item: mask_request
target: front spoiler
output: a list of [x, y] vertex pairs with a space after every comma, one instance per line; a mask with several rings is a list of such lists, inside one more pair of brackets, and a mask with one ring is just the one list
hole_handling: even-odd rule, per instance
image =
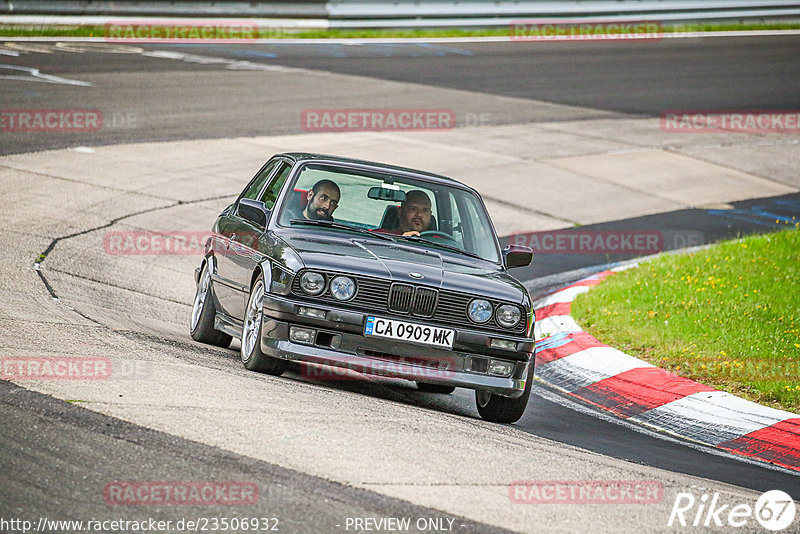
[[[365, 313], [329, 310], [335, 320], [312, 320], [296, 315], [295, 304], [287, 299], [268, 294], [264, 300], [264, 316], [262, 326], [261, 349], [268, 356], [289, 360], [295, 360], [349, 369], [361, 373], [486, 391], [511, 398], [520, 397], [525, 389], [529, 365], [533, 365], [530, 353], [520, 353], [486, 348], [482, 350], [474, 345], [455, 344], [452, 351], [362, 335]], [[511, 377], [500, 377], [466, 370], [465, 363], [474, 357], [515, 362]], [[292, 342], [289, 337], [289, 325], [308, 326], [324, 334], [324, 342], [311, 344]]]

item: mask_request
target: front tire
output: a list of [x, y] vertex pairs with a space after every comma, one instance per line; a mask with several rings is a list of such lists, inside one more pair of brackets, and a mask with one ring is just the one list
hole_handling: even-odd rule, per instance
[[265, 286], [263, 277], [259, 276], [251, 289], [246, 309], [242, 332], [241, 345], [241, 361], [246, 369], [277, 376], [284, 373], [288, 366], [288, 361], [275, 358], [265, 355], [261, 350], [261, 331], [263, 315], [263, 299], [265, 292]]
[[477, 408], [479, 413], [484, 420], [497, 423], [513, 423], [519, 420], [525, 412], [530, 396], [534, 374], [534, 363], [532, 359], [529, 365], [528, 373], [525, 388], [522, 396], [515, 398], [504, 397], [481, 390], [476, 390], [475, 393]]
[[190, 327], [191, 337], [196, 341], [225, 348], [229, 346], [232, 339], [230, 335], [214, 329], [214, 322], [216, 314], [211, 276], [212, 262], [210, 258], [205, 264], [201, 273], [197, 288], [193, 306]]

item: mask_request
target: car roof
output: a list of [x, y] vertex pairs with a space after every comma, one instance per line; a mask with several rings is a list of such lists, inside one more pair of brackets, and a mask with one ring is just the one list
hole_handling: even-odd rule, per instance
[[458, 181], [448, 177], [416, 169], [371, 161], [356, 159], [324, 154], [299, 152], [290, 152], [275, 155], [286, 157], [293, 160], [297, 163], [304, 162], [312, 162], [340, 164], [344, 166], [350, 166], [369, 167], [376, 170], [385, 170], [397, 172], [407, 176], [445, 185], [457, 186], [471, 191], [477, 193], [474, 189]]

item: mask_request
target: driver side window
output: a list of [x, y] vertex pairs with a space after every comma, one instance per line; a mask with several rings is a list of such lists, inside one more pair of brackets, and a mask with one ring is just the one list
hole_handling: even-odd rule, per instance
[[246, 199], [256, 200], [261, 190], [269, 177], [281, 161], [277, 160], [264, 167], [252, 181], [245, 191], [241, 198], [248, 198]]

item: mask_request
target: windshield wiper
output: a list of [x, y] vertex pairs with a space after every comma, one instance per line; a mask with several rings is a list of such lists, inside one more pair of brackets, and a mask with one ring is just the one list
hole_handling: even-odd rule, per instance
[[448, 250], [452, 251], [478, 259], [485, 260], [480, 255], [475, 254], [454, 246], [443, 243], [438, 242], [423, 238], [419, 236], [413, 235], [406, 236], [400, 235], [399, 237], [408, 240], [418, 242], [422, 242], [430, 244], [444, 248]]
[[330, 228], [346, 230], [358, 232], [365, 235], [385, 240], [394, 241], [394, 239], [388, 235], [377, 232], [373, 232], [363, 228], [356, 227], [333, 221], [321, 219], [292, 219], [289, 224], [299, 224], [321, 226]]

